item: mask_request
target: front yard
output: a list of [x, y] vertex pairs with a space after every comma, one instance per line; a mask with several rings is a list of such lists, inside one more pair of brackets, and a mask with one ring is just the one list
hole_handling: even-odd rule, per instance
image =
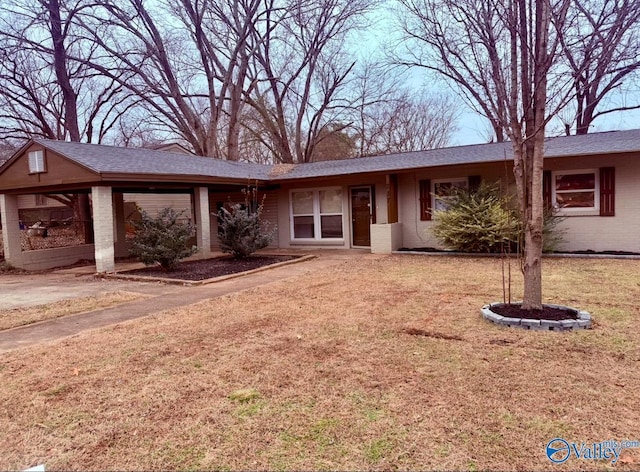
[[[551, 464], [545, 453], [546, 444], [556, 436], [578, 444], [614, 440], [640, 440], [640, 261], [545, 259], [545, 299], [589, 310], [596, 321], [594, 330], [568, 333], [524, 331], [497, 327], [483, 320], [478, 312], [482, 304], [502, 299], [501, 268], [499, 259], [394, 256], [381, 258], [365, 257], [330, 269], [66, 339], [58, 343], [0, 355], [0, 469], [20, 469], [44, 463], [48, 469], [106, 470], [161, 469], [350, 469], [552, 469], [609, 469], [612, 460], [585, 460], [571, 457], [562, 465]], [[614, 468], [633, 471], [640, 465], [640, 449], [626, 449]], [[514, 286], [520, 291], [521, 279], [515, 268]]]

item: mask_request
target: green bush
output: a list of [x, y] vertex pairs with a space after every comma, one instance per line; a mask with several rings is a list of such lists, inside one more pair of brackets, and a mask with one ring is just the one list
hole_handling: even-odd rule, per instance
[[231, 254], [236, 258], [243, 258], [247, 257], [257, 250], [265, 248], [270, 244], [274, 237], [276, 229], [269, 230], [268, 222], [262, 222], [261, 217], [264, 202], [257, 204], [257, 192], [255, 188], [242, 190], [245, 195], [245, 203], [234, 203], [220, 209], [219, 214], [219, 238], [222, 252]]
[[556, 215], [552, 209], [545, 208], [543, 216], [543, 252], [547, 253], [556, 251], [558, 247], [564, 240], [563, 236], [564, 230], [558, 229], [558, 225], [566, 218]]
[[483, 183], [479, 188], [473, 191], [457, 188], [452, 189], [452, 194], [442, 200], [446, 202], [447, 210], [434, 211], [434, 220], [433, 233], [445, 246], [463, 252], [500, 252], [506, 244], [511, 244], [518, 241], [519, 220], [516, 212], [510, 208], [508, 198], [501, 195], [497, 186]]
[[146, 265], [159, 265], [165, 270], [170, 270], [176, 266], [180, 260], [194, 254], [197, 250], [197, 246], [189, 246], [189, 240], [194, 236], [194, 226], [189, 223], [185, 223], [178, 221], [185, 211], [177, 212], [171, 208], [163, 208], [156, 218], [151, 218], [145, 211], [141, 211], [141, 221], [130, 221], [136, 230], [133, 242], [133, 246], [129, 253], [139, 258]]
[[[521, 220], [511, 198], [501, 193], [499, 185], [484, 183], [474, 190], [454, 188], [451, 195], [440, 199], [446, 202], [447, 210], [435, 211], [433, 233], [446, 247], [463, 252], [486, 253], [494, 253], [509, 249], [515, 253], [522, 246], [523, 236]], [[551, 211], [545, 211], [543, 234], [545, 252], [553, 251], [562, 240], [562, 235], [556, 228], [562, 218], [558, 217]]]

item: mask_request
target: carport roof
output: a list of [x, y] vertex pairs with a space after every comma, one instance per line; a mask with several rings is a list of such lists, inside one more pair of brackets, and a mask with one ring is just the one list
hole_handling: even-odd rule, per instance
[[33, 141], [77, 163], [90, 170], [100, 174], [137, 174], [216, 177], [232, 179], [248, 179], [267, 180], [268, 166], [256, 164], [235, 162], [140, 148], [133, 148], [40, 139], [34, 139]]

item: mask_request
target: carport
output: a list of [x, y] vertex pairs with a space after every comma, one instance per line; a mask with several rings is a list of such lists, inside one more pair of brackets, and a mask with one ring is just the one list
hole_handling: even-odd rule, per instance
[[[33, 139], [16, 152], [0, 169], [0, 214], [2, 219], [5, 260], [15, 267], [35, 270], [49, 268], [72, 263], [80, 259], [95, 259], [97, 273], [114, 271], [116, 257], [126, 256], [124, 200], [124, 193], [152, 193], [156, 194], [187, 193], [191, 195], [197, 245], [202, 256], [206, 257], [211, 251], [211, 211], [209, 201], [210, 193], [236, 193], [249, 184], [259, 186], [268, 179], [266, 166], [233, 162], [161, 151], [39, 139]], [[59, 194], [64, 193], [85, 193], [90, 194], [94, 236], [94, 244], [34, 251], [22, 251], [18, 207], [18, 195], [31, 194]]]

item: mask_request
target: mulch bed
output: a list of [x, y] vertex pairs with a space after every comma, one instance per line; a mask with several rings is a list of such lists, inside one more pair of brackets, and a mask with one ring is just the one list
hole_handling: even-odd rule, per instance
[[229, 257], [221, 257], [210, 259], [180, 262], [178, 266], [172, 270], [166, 271], [157, 266], [153, 266], [119, 272], [124, 275], [135, 275], [173, 279], [195, 281], [207, 280], [211, 278], [243, 272], [286, 261], [296, 259], [301, 256], [281, 255], [277, 256], [253, 256], [243, 259], [236, 259]]
[[539, 320], [547, 320], [556, 321], [572, 319], [578, 319], [578, 313], [574, 310], [569, 308], [565, 309], [543, 305], [543, 310], [523, 310], [519, 304], [500, 304], [500, 305], [491, 305], [491, 311], [505, 317]]
[[[549, 254], [563, 255], [567, 254], [578, 255], [597, 255], [620, 256], [620, 255], [627, 256], [636, 256], [640, 255], [639, 252], [609, 250], [605, 251], [583, 250], [576, 251], [554, 251]], [[434, 248], [435, 247], [419, 247], [411, 248], [403, 247], [398, 249], [399, 252], [412, 252], [435, 253], [454, 253], [458, 254], [461, 253], [454, 250]], [[490, 253], [482, 252], [480, 253], [467, 253], [465, 254], [476, 255], [497, 254], [495, 253]]]

